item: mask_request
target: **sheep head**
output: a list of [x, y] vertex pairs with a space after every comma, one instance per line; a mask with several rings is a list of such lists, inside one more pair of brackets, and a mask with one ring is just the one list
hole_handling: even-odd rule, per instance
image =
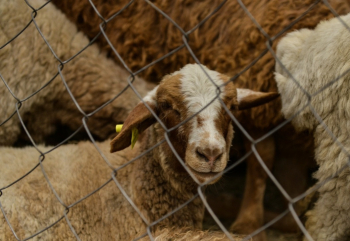
[[[306, 29], [302, 29], [289, 33], [281, 39], [277, 46], [276, 55], [279, 61], [276, 64], [275, 81], [276, 79], [278, 89], [281, 94], [282, 106], [282, 112], [286, 118], [292, 118], [292, 125], [299, 131], [308, 130], [312, 131], [319, 125], [319, 121], [314, 115], [313, 109], [321, 119], [327, 122], [328, 118], [332, 118], [338, 111], [337, 118], [344, 115], [347, 116], [346, 111], [349, 105], [349, 91], [347, 85], [350, 79], [349, 71], [350, 67], [349, 59], [350, 55], [347, 50], [350, 43], [350, 34], [347, 28], [336, 17], [330, 20], [320, 22], [314, 30]], [[350, 14], [341, 17], [342, 20], [349, 25], [350, 21]], [[307, 93], [311, 96], [310, 102], [312, 109], [308, 105], [308, 100]], [[295, 117], [294, 115], [300, 110], [300, 111]], [[300, 109], [305, 106], [307, 108]]]
[[[230, 110], [247, 109], [267, 102], [278, 97], [278, 93], [264, 93], [243, 89], [236, 89], [231, 81], [229, 83], [229, 77], [208, 69], [202, 66], [210, 77], [219, 88], [221, 93], [218, 94], [217, 88], [198, 65], [189, 64], [180, 70], [164, 77], [160, 84], [145, 97], [144, 101], [157, 116], [168, 130], [168, 136], [173, 148], [200, 183], [210, 179], [226, 167], [233, 134], [232, 120], [224, 108], [223, 104]], [[111, 152], [122, 150], [130, 145], [131, 134], [132, 128], [138, 128], [140, 133], [153, 124], [159, 142], [165, 137], [166, 131], [141, 101], [134, 109], [127, 118], [120, 133], [111, 141]], [[161, 164], [163, 169], [172, 170], [178, 173], [186, 173], [175, 156], [169, 144], [165, 144], [160, 147], [161, 155], [164, 159]]]

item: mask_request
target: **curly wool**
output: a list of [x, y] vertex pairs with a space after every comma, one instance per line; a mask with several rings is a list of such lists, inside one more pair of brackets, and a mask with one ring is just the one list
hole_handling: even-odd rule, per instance
[[[0, 70], [1, 74], [14, 94], [20, 99], [28, 97], [47, 83], [58, 71], [59, 60], [57, 61], [32, 22], [29, 27], [14, 40], [0, 51]], [[64, 65], [62, 73], [73, 95], [84, 112], [88, 114], [116, 96], [127, 84], [128, 73], [119, 67], [103, 53], [102, 54], [95, 44], [89, 47], [73, 60]], [[22, 118], [35, 142], [41, 142], [56, 130], [58, 124], [66, 125], [74, 130], [82, 125], [83, 114], [79, 112], [58, 75], [51, 84], [23, 103], [20, 112]], [[38, 26], [59, 58], [64, 61], [70, 58], [89, 44], [89, 40], [58, 10], [54, 6], [49, 4], [39, 11], [35, 20]], [[138, 99], [130, 88], [109, 105], [93, 115], [88, 119], [87, 123], [92, 133], [101, 138], [106, 139], [114, 130], [113, 125], [124, 120], [129, 112], [137, 103]], [[0, 22], [5, 23], [0, 30], [0, 44], [4, 44], [21, 31], [31, 19], [31, 10], [22, 0], [0, 2]], [[0, 145], [12, 145], [19, 137], [22, 127], [16, 114], [6, 123], [0, 127]], [[16, 109], [16, 101], [1, 80], [0, 87], [0, 101], [3, 114], [0, 118], [0, 123], [6, 120]], [[134, 83], [137, 89], [143, 96], [151, 87], [137, 77]], [[30, 2], [36, 6], [42, 6], [46, 1], [36, 0]]]
[[[350, 66], [349, 62], [350, 56], [349, 48], [350, 42], [350, 32], [338, 19], [334, 18], [320, 23], [315, 30], [304, 29], [288, 34], [279, 44], [277, 48], [277, 56], [285, 67], [300, 84], [303, 89], [312, 95], [311, 105], [328, 129], [337, 138], [336, 142], [315, 116], [311, 108], [307, 107], [303, 110], [292, 120], [292, 124], [299, 130], [310, 130], [314, 132], [315, 146], [315, 155], [319, 168], [314, 176], [320, 183], [340, 171], [349, 161], [347, 153], [350, 149], [349, 132], [350, 103], [349, 96]], [[316, 240], [349, 240], [350, 234], [349, 210], [350, 196], [350, 172], [347, 166], [340, 174], [324, 184], [319, 190], [319, 198], [315, 205], [314, 209], [309, 212], [306, 226], [312, 237]], [[307, 104], [307, 97], [282, 67], [277, 63], [276, 68], [276, 79], [281, 96], [283, 106], [282, 111], [287, 118], [291, 117], [298, 111]], [[350, 14], [341, 18], [350, 27]], [[322, 88], [339, 77], [339, 79], [324, 89]]]
[[[68, 217], [76, 232], [82, 240], [130, 240], [142, 229], [146, 231], [142, 225], [142, 220], [132, 207], [128, 203], [113, 181], [99, 191], [70, 209]], [[77, 145], [71, 144], [62, 146], [58, 149], [46, 155], [43, 164], [45, 170], [50, 181], [58, 194], [66, 205], [74, 203], [99, 187], [111, 177], [111, 170], [90, 142], [81, 142]], [[20, 182], [9, 188], [4, 190], [1, 199], [1, 203], [15, 232], [21, 239], [30, 236], [53, 223], [63, 215], [65, 209], [57, 200], [47, 183], [39, 167], [32, 173]], [[0, 163], [7, 168], [1, 170], [0, 185], [2, 187], [22, 176], [32, 168], [38, 161], [39, 154], [32, 146], [21, 149], [2, 147], [1, 152]], [[37, 236], [33, 240], [76, 240], [67, 223], [63, 220]], [[109, 142], [97, 143], [102, 151], [114, 167], [120, 166], [132, 158], [133, 152], [138, 150], [138, 143], [134, 151], [128, 150], [115, 154], [109, 154]], [[117, 172], [116, 176], [132, 199], [140, 193], [132, 193], [129, 185], [135, 162]], [[0, 240], [16, 240], [2, 215], [0, 221]], [[52, 148], [39, 145], [39, 149], [44, 152]]]
[[[189, 35], [189, 44], [199, 61], [210, 69], [233, 76], [257, 58], [266, 47], [266, 39], [260, 31], [236, 1], [229, 1], [200, 28]], [[158, 59], [183, 44], [181, 32], [171, 23], [144, 1], [135, 1], [120, 14], [108, 23], [105, 31], [110, 41], [129, 67], [135, 71]], [[260, 1], [248, 0], [243, 3], [270, 37], [275, 35], [303, 13], [313, 4], [315, 0], [281, 0], [268, 0]], [[222, 2], [221, 0], [209, 1], [163, 1], [151, 1], [167, 14], [186, 31], [193, 28]], [[238, 87], [265, 92], [275, 92], [277, 88], [273, 78], [274, 60], [271, 54], [267, 53], [259, 61], [240, 76], [236, 81]], [[73, 1], [65, 0], [52, 0], [91, 40], [100, 30], [100, 19], [88, 1], [82, 0]], [[241, 123], [247, 128], [270, 129], [282, 120], [280, 112], [280, 101], [276, 100], [263, 106], [240, 112], [236, 115]], [[194, 61], [190, 54], [185, 48], [142, 71], [141, 76], [152, 82], [159, 82], [164, 73], [170, 73], [189, 63]], [[334, 16], [324, 4], [318, 4], [308, 14], [292, 27], [292, 29], [309, 28], [315, 27], [320, 20], [329, 18]], [[130, 1], [105, 1], [101, 0], [93, 2], [100, 13], [106, 20], [126, 5]], [[350, 1], [333, 0], [329, 3], [340, 14], [344, 14], [350, 11]], [[119, 61], [103, 37], [99, 37], [97, 42], [110, 56]]]

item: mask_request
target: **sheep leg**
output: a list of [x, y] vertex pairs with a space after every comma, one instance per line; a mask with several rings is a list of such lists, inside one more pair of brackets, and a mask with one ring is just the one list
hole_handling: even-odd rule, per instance
[[[230, 230], [235, 233], [250, 234], [264, 224], [263, 200], [266, 184], [267, 175], [254, 155], [250, 155], [247, 160], [247, 174], [244, 195], [238, 216], [235, 222], [231, 225]], [[268, 168], [271, 169], [274, 160], [275, 150], [275, 144], [274, 137], [270, 136], [255, 146], [260, 156], [264, 161]], [[254, 236], [254, 240], [261, 241], [266, 241], [266, 235], [264, 231]], [[249, 151], [251, 147], [251, 142], [245, 139], [245, 148]]]

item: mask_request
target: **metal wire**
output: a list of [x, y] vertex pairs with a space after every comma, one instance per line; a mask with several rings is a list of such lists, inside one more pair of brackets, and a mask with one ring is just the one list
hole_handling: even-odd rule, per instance
[[[109, 19], [105, 19], [91, 0], [88, 0], [93, 9], [101, 20], [99, 24], [100, 32], [83, 48], [66, 60], [60, 59], [37, 24], [36, 19], [40, 15], [40, 11], [48, 5], [50, 1], [35, 9], [28, 1], [24, 0], [31, 10], [30, 16], [31, 20], [19, 32], [0, 47], [0, 51], [5, 48], [33, 24], [50, 51], [52, 55], [57, 61], [57, 73], [47, 80], [45, 84], [23, 99], [19, 99], [16, 92], [11, 89], [6, 80], [0, 72], [0, 77], [5, 87], [16, 102], [14, 112], [0, 123], [0, 128], [17, 114], [22, 127], [34, 147], [38, 151], [39, 161], [35, 166], [22, 176], [0, 188], [0, 209], [15, 239], [24, 241], [31, 239], [55, 225], [64, 218], [75, 238], [81, 240], [68, 217], [69, 209], [82, 202], [102, 189], [109, 183], [113, 181], [125, 199], [134, 209], [147, 227], [146, 232], [134, 240], [138, 240], [147, 236], [154, 241], [152, 227], [170, 217], [197, 198], [201, 199], [206, 209], [221, 230], [230, 240], [234, 240], [230, 233], [215, 214], [205, 198], [203, 188], [212, 181], [236, 167], [250, 156], [254, 155], [273, 183], [288, 202], [288, 209], [283, 212], [271, 221], [246, 236], [243, 240], [248, 240], [268, 228], [290, 212], [302, 232], [308, 240], [313, 240], [296, 213], [293, 205], [321, 187], [345, 170], [350, 165], [349, 161], [341, 167], [338, 171], [299, 196], [292, 198], [277, 180], [256, 149], [256, 145], [277, 132], [305, 109], [309, 108], [319, 123], [341, 150], [350, 159], [350, 154], [345, 147], [332, 132], [311, 104], [312, 99], [335, 83], [348, 73], [350, 69], [329, 83], [313, 93], [308, 93], [288, 70], [277, 57], [272, 47], [274, 42], [303, 18], [317, 5], [324, 4], [350, 32], [350, 27], [340, 18], [338, 14], [330, 5], [327, 0], [317, 0], [312, 3], [309, 8], [274, 36], [269, 35], [249, 11], [241, 0], [237, 0], [238, 3], [266, 40], [266, 48], [251, 62], [240, 71], [230, 78], [228, 82], [218, 86], [202, 66], [202, 70], [216, 89], [216, 96], [205, 106], [195, 114], [171, 128], [167, 128], [151, 107], [145, 102], [134, 86], [135, 76], [164, 59], [183, 49], [187, 50], [197, 64], [201, 64], [198, 58], [189, 43], [192, 33], [203, 25], [211, 20], [213, 16], [221, 11], [228, 0], [224, 0], [202, 20], [194, 27], [187, 32], [164, 11], [151, 1], [144, 0], [147, 4], [164, 17], [163, 21], [169, 21], [182, 35], [182, 44], [163, 56], [135, 71], [130, 69], [108, 37], [106, 31], [107, 25], [126, 9], [132, 9], [134, 0], [129, 1], [126, 5], [112, 15]], [[271, 54], [276, 61], [306, 96], [308, 103], [300, 108], [294, 115], [257, 139], [253, 138], [230, 111], [220, 97], [222, 87], [236, 80], [268, 53]], [[251, 151], [247, 152], [242, 158], [206, 182], [200, 183], [176, 151], [168, 136], [170, 132], [185, 124], [210, 105], [217, 100], [219, 101], [235, 125], [251, 143]], [[145, 217], [119, 182], [117, 178], [118, 171], [136, 161], [166, 142], [179, 162], [197, 184], [197, 193], [182, 204], [162, 217], [152, 222]], [[163, 140], [131, 160], [120, 166], [114, 167], [97, 144], [89, 128], [88, 119], [118, 99], [128, 88], [132, 89], [136, 95], [145, 105], [165, 132]], [[75, 136], [84, 127], [90, 140], [109, 168], [113, 170], [111, 176], [106, 182], [82, 198], [70, 204], [65, 204], [51, 183], [43, 165], [46, 155], [55, 150]], [[63, 68], [93, 44], [100, 35], [104, 37], [112, 51], [117, 57], [124, 69], [128, 71], [130, 75], [126, 81], [126, 86], [112, 98], [90, 113], [86, 113], [76, 100], [64, 77]], [[45, 152], [41, 151], [35, 142], [27, 128], [20, 111], [21, 107], [34, 96], [44, 89], [49, 88], [59, 74], [60, 78], [76, 108], [82, 114], [82, 125], [73, 133], [57, 145]], [[6, 189], [23, 180], [35, 170], [39, 165], [49, 187], [64, 210], [63, 215], [50, 225], [21, 240], [16, 233], [1, 202], [2, 198], [6, 195]]]

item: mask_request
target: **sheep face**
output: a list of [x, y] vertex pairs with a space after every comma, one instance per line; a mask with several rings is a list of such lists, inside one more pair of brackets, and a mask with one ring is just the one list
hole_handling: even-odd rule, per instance
[[[178, 126], [179, 127], [169, 133], [169, 139], [176, 151], [187, 166], [200, 182], [203, 182], [225, 169], [227, 163], [230, 144], [233, 137], [233, 131], [230, 118], [224, 109], [218, 98], [215, 86], [198, 65], [187, 65], [186, 67], [177, 72], [165, 77], [156, 90], [154, 104], [158, 106], [159, 117], [164, 123], [168, 129]], [[219, 95], [226, 107], [229, 109], [237, 105], [236, 90], [231, 84], [221, 88], [222, 93]], [[181, 170], [181, 167], [173, 154], [169, 145], [161, 149], [165, 156], [175, 162], [166, 162], [172, 169]], [[219, 86], [229, 79], [225, 76], [221, 76], [219, 73], [205, 69], [215, 84]], [[156, 125], [156, 129], [160, 132], [158, 136], [164, 137], [165, 132]], [[181, 123], [186, 120], [188, 122]]]
[[[228, 110], [252, 107], [266, 102], [277, 97], [277, 93], [261, 93], [248, 90], [236, 89], [231, 81], [229, 83], [229, 77], [210, 70], [203, 66], [202, 67], [210, 77], [210, 80], [199, 65], [187, 65], [179, 71], [164, 77], [160, 84], [143, 99], [154, 112], [155, 112], [168, 131], [163, 128], [156, 120], [142, 102], [136, 106], [125, 122], [122, 131], [111, 143], [111, 151], [118, 151], [130, 145], [130, 143], [123, 143], [122, 138], [130, 141], [130, 129], [136, 127], [141, 131], [145, 130], [149, 125], [155, 123], [154, 128], [158, 142], [168, 135], [171, 145], [165, 144], [160, 147], [160, 164], [167, 172], [171, 171], [187, 174], [172, 151], [173, 148], [200, 183], [210, 179], [218, 173], [223, 171], [227, 164], [229, 150], [233, 136], [232, 120], [224, 108], [223, 104]], [[220, 90], [219, 94], [215, 85], [219, 86]]]

